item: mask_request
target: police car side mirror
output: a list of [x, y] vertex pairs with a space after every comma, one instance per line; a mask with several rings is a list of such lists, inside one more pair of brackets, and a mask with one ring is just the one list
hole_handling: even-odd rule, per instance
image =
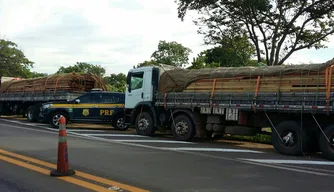
[[76, 99], [75, 101], [75, 105], [76, 104], [80, 103], [80, 99]]

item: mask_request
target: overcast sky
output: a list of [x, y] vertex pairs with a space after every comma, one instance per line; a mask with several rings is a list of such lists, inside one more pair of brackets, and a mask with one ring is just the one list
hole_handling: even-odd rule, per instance
[[[203, 37], [197, 33], [197, 28], [192, 22], [190, 16], [186, 17], [186, 21], [182, 22], [177, 16], [177, 6], [173, 0], [83, 0], [60, 0], [56, 1], [38, 0], [0, 0], [0, 38], [11, 40], [18, 44], [28, 58], [35, 62], [34, 71], [46, 73], [55, 73], [60, 66], [74, 65], [77, 61], [98, 64], [106, 68], [107, 74], [114, 73], [127, 72], [132, 66], [149, 59], [152, 52], [156, 49], [159, 40], [176, 41], [192, 49], [191, 59], [207, 47], [203, 45]], [[324, 62], [334, 57], [334, 51], [333, 40], [329, 43], [330, 49], [300, 51], [292, 55], [288, 61], [292, 63], [315, 62]]]

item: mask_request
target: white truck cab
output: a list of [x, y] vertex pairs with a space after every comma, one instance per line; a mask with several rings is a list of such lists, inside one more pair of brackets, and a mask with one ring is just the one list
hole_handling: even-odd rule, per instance
[[134, 69], [132, 69], [128, 72], [126, 89], [125, 104], [125, 108], [128, 109], [133, 109], [139, 104], [145, 102], [145, 103], [154, 101], [153, 100], [155, 91], [156, 91], [158, 85], [159, 75], [159, 67], [148, 66], [146, 67], [142, 67]]

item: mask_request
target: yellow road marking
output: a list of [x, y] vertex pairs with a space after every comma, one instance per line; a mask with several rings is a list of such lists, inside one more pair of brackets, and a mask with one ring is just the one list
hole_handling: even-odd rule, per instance
[[[57, 177], [57, 179], [63, 180], [92, 190], [100, 192], [110, 192], [110, 190], [106, 188], [100, 186], [87, 182], [75, 178], [69, 177]], [[50, 170], [45, 169], [37, 166], [33, 165], [20, 161], [4, 156], [0, 155], [0, 160], [1, 160], [29, 169], [43, 174], [48, 175], [50, 174]]]
[[[105, 184], [113, 186], [117, 186], [125, 190], [139, 192], [149, 192], [149, 191], [121, 183], [107, 179], [93, 175], [75, 170], [77, 176], [81, 177], [95, 181]], [[8, 155], [14, 157], [34, 163], [48, 167], [54, 169], [56, 169], [57, 165], [53, 164], [43, 161], [29, 157], [14, 153], [0, 149], [0, 153]], [[51, 173], [50, 172], [49, 170], [47, 174]], [[65, 177], [68, 178], [70, 177]]]

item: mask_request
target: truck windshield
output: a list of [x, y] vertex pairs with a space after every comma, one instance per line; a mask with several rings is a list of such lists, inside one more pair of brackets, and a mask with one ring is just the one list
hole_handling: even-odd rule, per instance
[[142, 88], [143, 82], [143, 73], [133, 73], [131, 76], [131, 85], [130, 85], [132, 90], [138, 89]]

